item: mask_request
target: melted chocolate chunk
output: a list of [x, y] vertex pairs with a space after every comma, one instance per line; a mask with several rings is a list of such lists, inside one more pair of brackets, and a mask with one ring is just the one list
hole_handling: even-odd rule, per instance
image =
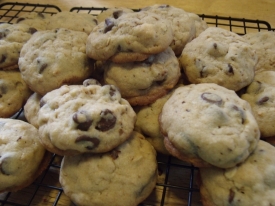
[[92, 20], [94, 21], [96, 25], [98, 25], [98, 21], [95, 19]]
[[26, 19], [22, 17], [21, 17], [17, 19], [16, 23], [18, 23]]
[[[8, 170], [7, 172], [7, 166], [5, 165], [9, 164], [7, 163], [7, 159], [10, 159], [8, 157], [3, 159], [2, 160], [0, 164], [0, 172], [4, 175], [10, 175], [9, 172]], [[6, 169], [4, 168], [6, 167]]]
[[170, 6], [171, 5], [163, 4], [165, 5], [160, 5], [159, 8], [169, 8]]
[[113, 12], [113, 16], [116, 20], [117, 19], [123, 14], [123, 11], [122, 10], [118, 10]]
[[6, 57], [3, 53], [0, 60], [0, 63], [4, 63], [6, 59]]
[[114, 23], [111, 19], [107, 18], [106, 20], [105, 18], [105, 24], [104, 33], [106, 33], [110, 31], [111, 31], [114, 26]]
[[258, 100], [257, 104], [260, 105], [264, 104], [265, 103], [269, 100], [269, 97], [265, 96], [263, 97], [259, 100]]
[[229, 191], [228, 202], [231, 203], [233, 202], [231, 201], [233, 201], [235, 196], [235, 192], [231, 189]]
[[99, 139], [95, 137], [91, 137], [86, 135], [82, 135], [78, 137], [77, 137], [75, 141], [75, 143], [84, 142], [90, 142], [94, 144], [91, 146], [86, 146], [86, 149], [91, 150], [95, 148], [99, 145], [100, 141]]
[[201, 96], [201, 98], [209, 103], [219, 105], [223, 104], [221, 103], [223, 102], [221, 97], [217, 95], [212, 93], [206, 92], [207, 93], [202, 93]]
[[29, 33], [33, 34], [38, 31], [36, 30], [38, 29], [36, 29], [32, 27], [29, 28]]
[[99, 122], [98, 122], [96, 127], [95, 128], [100, 131], [105, 132], [103, 131], [107, 131], [111, 129], [115, 126], [116, 122], [116, 118], [112, 111], [111, 111], [108, 109], [105, 110], [100, 113], [101, 118]]
[[230, 75], [234, 75], [234, 70], [231, 64], [228, 64], [228, 69], [226, 73]]
[[1, 29], [0, 32], [0, 39], [4, 38], [8, 35], [6, 34], [10, 31], [7, 29]]
[[2, 94], [2, 95], [7, 93], [7, 89], [8, 90], [6, 86], [4, 85], [0, 85], [0, 94]]
[[44, 106], [46, 103], [47, 102], [43, 100], [45, 99], [41, 98], [40, 101], [40, 108]]
[[48, 65], [47, 63], [43, 63], [39, 68], [39, 69], [38, 73], [41, 74], [42, 74]]
[[82, 131], [88, 131], [90, 127], [91, 126], [93, 121], [91, 120], [85, 111], [79, 111], [75, 113], [74, 112], [72, 119], [73, 117], [73, 121], [78, 124], [77, 129], [81, 130]]
[[114, 160], [117, 159], [119, 157], [119, 153], [121, 153], [121, 151], [115, 149], [113, 150], [112, 150], [110, 154], [113, 160], [114, 158]]
[[234, 105], [233, 108], [235, 111], [239, 112], [242, 120], [241, 121], [242, 124], [244, 124], [246, 118], [245, 115], [244, 111], [240, 108], [238, 106]]
[[85, 86], [86, 87], [92, 85], [97, 85], [101, 86], [101, 85], [99, 81], [95, 79], [86, 79], [85, 81], [84, 79], [83, 86]]
[[217, 49], [217, 43], [214, 43], [213, 45], [214, 49]]

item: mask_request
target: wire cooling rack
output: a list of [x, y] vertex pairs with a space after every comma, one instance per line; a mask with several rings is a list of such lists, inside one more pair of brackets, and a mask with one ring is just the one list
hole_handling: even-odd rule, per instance
[[[159, 172], [158, 181], [155, 189], [149, 197], [142, 203], [138, 206], [177, 205], [201, 206], [199, 191], [196, 182], [196, 180], [198, 169], [187, 163], [180, 161], [173, 157], [160, 154], [157, 155]], [[42, 175], [37, 178], [33, 184], [17, 192], [11, 193], [0, 193], [0, 206], [8, 206], [51, 205], [56, 206], [74, 205], [64, 193], [59, 183], [59, 174], [60, 164], [62, 157], [53, 154], [49, 165]], [[260, 20], [254, 20], [242, 18], [237, 18], [218, 16], [212, 16], [204, 14], [199, 14], [200, 17], [207, 22], [209, 26], [221, 27], [241, 35], [262, 30], [273, 30], [268, 22]], [[21, 3], [5, 3], [0, 5], [0, 23], [6, 22], [11, 23], [15, 23], [19, 16], [25, 13], [34, 12], [39, 12], [53, 15], [61, 11], [61, 9], [54, 5]], [[74, 7], [69, 11], [80, 13], [88, 13], [92, 15], [97, 15], [108, 8], [84, 7]], [[24, 120], [23, 108], [12, 118]]]

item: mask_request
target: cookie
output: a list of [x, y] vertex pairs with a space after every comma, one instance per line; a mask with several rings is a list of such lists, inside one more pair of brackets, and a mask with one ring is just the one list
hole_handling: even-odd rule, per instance
[[42, 97], [42, 96], [37, 93], [33, 93], [28, 99], [25, 105], [24, 106], [24, 115], [27, 121], [31, 124], [37, 128], [39, 127], [38, 120], [38, 114], [40, 107], [40, 101]]
[[83, 80], [91, 76], [93, 65], [92, 60], [88, 58], [85, 52], [86, 42], [88, 35], [84, 32], [75, 31], [61, 28], [60, 29], [41, 31], [37, 31], [23, 47], [20, 53], [19, 63], [19, 68], [23, 79], [33, 91], [41, 95], [43, 95], [52, 90], [56, 89], [65, 84], [81, 84]]
[[237, 91], [243, 88], [251, 83], [254, 77], [254, 71], [257, 61], [257, 56], [255, 51], [250, 44], [248, 44], [244, 38], [230, 31], [221, 28], [213, 27], [209, 27], [196, 38], [187, 44], [183, 50], [179, 60], [182, 68], [191, 83], [214, 83], [232, 90]]
[[32, 92], [28, 87], [21, 77], [21, 73], [17, 70], [3, 71], [0, 70], [0, 118], [6, 118], [10, 117], [20, 110], [27, 100], [32, 93]]
[[66, 11], [62, 11], [50, 17], [49, 19], [51, 23], [47, 25], [47, 29], [50, 30], [54, 29], [63, 28], [71, 30], [84, 32], [88, 35], [89, 35], [93, 28], [97, 25], [97, 21], [96, 17], [91, 14], [85, 13], [77, 13]]
[[137, 205], [149, 196], [156, 185], [157, 173], [157, 169], [156, 152], [150, 144], [140, 133], [133, 132], [130, 138], [125, 142], [113, 150], [109, 152], [101, 154], [85, 154], [74, 156], [65, 156], [62, 161], [60, 172], [60, 182], [65, 194], [77, 205], [103, 205], [101, 206], [110, 205]]
[[38, 31], [34, 28], [26, 25], [22, 25], [3, 23], [1, 24], [0, 25], [0, 69], [5, 70], [18, 69], [18, 62], [19, 54], [21, 50], [23, 45], [31, 38], [32, 34]]
[[200, 190], [202, 202], [205, 206], [236, 205], [248, 206], [255, 205], [275, 205], [275, 198], [274, 196], [275, 188], [274, 184], [275, 170], [274, 166], [275, 162], [274, 158], [275, 152], [274, 146], [271, 145], [261, 140], [258, 145], [255, 151], [249, 156], [245, 162], [231, 169], [222, 169], [214, 167], [210, 168], [200, 168]]
[[190, 18], [189, 14], [185, 11], [182, 9], [165, 4], [164, 5], [156, 4], [151, 6], [143, 8], [142, 11], [146, 11], [160, 15], [163, 18], [168, 20], [171, 25], [173, 33], [173, 40], [170, 45], [170, 46], [178, 57], [181, 54], [183, 49], [188, 42], [189, 42], [195, 37], [196, 31], [195, 23], [194, 18]]
[[89, 85], [85, 86], [81, 85], [65, 85], [60, 88], [47, 93], [40, 101], [40, 108], [38, 113], [39, 131], [40, 138], [45, 147], [50, 151], [62, 155], [72, 155], [82, 153], [100, 153], [109, 151], [116, 147], [123, 142], [128, 139], [133, 130], [136, 117], [135, 113], [130, 105], [126, 100], [122, 98], [116, 87], [112, 85], [98, 86], [100, 85]]
[[122, 97], [126, 99], [132, 106], [139, 105], [145, 105], [149, 104], [153, 102], [157, 99], [163, 96], [176, 85], [180, 77], [180, 69], [179, 64], [177, 58], [174, 53], [169, 46], [165, 51], [155, 55], [151, 55], [149, 58], [144, 61], [140, 62], [133, 62], [120, 64], [111, 62], [106, 62], [104, 66], [104, 83], [109, 84], [116, 85], [120, 90]]
[[242, 162], [253, 152], [257, 145], [260, 135], [258, 125], [252, 113], [249, 103], [242, 99], [233, 91], [213, 83], [202, 83], [200, 84], [192, 84], [176, 88], [172, 95], [164, 105], [159, 118], [161, 131], [165, 137], [164, 142], [166, 148], [171, 154], [180, 159], [191, 163], [198, 167], [207, 167], [212, 165], [223, 168], [228, 168], [233, 167]]
[[162, 18], [160, 15], [154, 14], [148, 11], [139, 11], [141, 12], [126, 13], [116, 19], [114, 18], [108, 18], [103, 22], [99, 23], [90, 34], [87, 40], [86, 52], [89, 57], [93, 59], [102, 61], [109, 60], [113, 61], [117, 63], [122, 63], [136, 61], [142, 61], [149, 57], [148, 56], [162, 52], [169, 46], [172, 41], [173, 37], [172, 29], [168, 20]]
[[126, 7], [109, 7], [111, 8], [107, 8], [107, 9], [102, 11], [101, 13], [97, 15], [97, 19], [98, 23], [104, 22], [105, 20], [105, 19], [109, 18], [113, 18], [117, 19], [118, 18], [125, 13], [131, 13], [135, 12], [133, 10]]
[[40, 142], [38, 136], [38, 130], [31, 125], [21, 120], [0, 118], [0, 183], [0, 192], [7, 192], [5, 191], [13, 192], [21, 189], [31, 184], [41, 173], [47, 166], [49, 162], [51, 154], [47, 153], [46, 151]]
[[134, 108], [136, 112], [137, 118], [134, 130], [140, 133], [150, 142], [157, 152], [168, 155], [169, 153], [165, 147], [164, 144], [164, 137], [161, 132], [160, 129], [158, 118], [163, 106], [167, 100], [168, 100], [171, 95], [171, 91], [169, 93], [162, 97], [158, 99], [154, 102], [148, 105], [139, 107], [138, 108]]
[[199, 36], [199, 34], [206, 30], [208, 28], [208, 24], [200, 17], [196, 14], [191, 12], [187, 12], [189, 16], [189, 18], [193, 19], [195, 23], [195, 38]]
[[275, 128], [274, 124], [275, 122], [275, 118], [273, 114], [275, 111], [275, 104], [273, 100], [275, 97], [275, 84], [274, 80], [275, 76], [275, 71], [263, 71], [256, 73], [255, 77], [252, 83], [246, 88], [246, 93], [242, 94], [241, 98], [249, 102], [251, 106], [255, 119], [256, 119], [260, 129], [262, 138], [266, 138], [270, 137], [275, 136]]
[[22, 24], [27, 25], [30, 27], [35, 28], [38, 30], [47, 30], [48, 25], [52, 23], [50, 20], [51, 16], [51, 14], [40, 12], [20, 12], [20, 13], [16, 21], [16, 24]]
[[275, 41], [275, 33], [272, 31], [268, 31], [260, 30], [262, 31], [252, 33], [248, 33], [243, 36], [243, 38], [247, 40], [246, 41], [250, 43], [254, 50], [255, 49], [258, 56], [258, 62], [256, 66], [255, 71], [258, 72], [268, 70], [274, 71], [275, 55], [275, 51], [273, 45], [270, 43]]

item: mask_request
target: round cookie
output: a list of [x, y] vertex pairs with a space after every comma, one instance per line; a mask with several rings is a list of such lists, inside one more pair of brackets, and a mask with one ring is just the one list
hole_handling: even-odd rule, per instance
[[173, 33], [169, 21], [156, 14], [145, 11], [139, 11], [141, 12], [126, 13], [116, 19], [114, 18], [108, 18], [103, 22], [99, 23], [90, 34], [87, 40], [86, 52], [89, 57], [93, 59], [102, 61], [109, 60], [119, 63], [122, 63], [136, 61], [143, 61], [149, 56], [163, 51], [171, 44], [173, 37]]
[[40, 109], [38, 114], [39, 124], [39, 133], [41, 141], [48, 150], [59, 155], [72, 155], [82, 153], [100, 153], [109, 151], [116, 147], [123, 142], [128, 139], [134, 128], [134, 124], [136, 119], [136, 115], [129, 103], [124, 99], [122, 99], [120, 94], [116, 87], [112, 85], [98, 86], [100, 85], [89, 85], [85, 86], [81, 85], [65, 85], [46, 94], [40, 101]]
[[201, 18], [196, 14], [191, 12], [187, 12], [190, 18], [194, 20], [195, 24], [195, 28], [196, 32], [195, 34], [195, 38], [199, 36], [199, 34], [206, 30], [208, 28], [208, 24]]
[[223, 168], [228, 168], [233, 167], [244, 161], [255, 149], [260, 137], [260, 132], [256, 121], [252, 113], [249, 103], [243, 100], [233, 91], [212, 83], [202, 83], [200, 84], [192, 84], [176, 88], [172, 95], [164, 105], [159, 118], [161, 130], [165, 137], [164, 142], [167, 149], [171, 154], [184, 161], [188, 161], [198, 167], [206, 167], [212, 165]]
[[60, 29], [41, 31], [36, 32], [31, 38], [23, 47], [20, 54], [19, 63], [19, 67], [22, 77], [32, 90], [42, 95], [65, 84], [76, 84], [80, 83], [91, 75], [93, 66], [92, 60], [88, 58], [85, 52], [86, 42], [88, 36], [85, 32], [81, 32], [60, 28]]
[[9, 70], [14, 69], [18, 69], [18, 65], [19, 54], [25, 42], [26, 42], [31, 38], [32, 34], [36, 32], [37, 31], [35, 28], [24, 25], [11, 24], [5, 23], [1, 23], [0, 26], [0, 69]]
[[107, 9], [102, 11], [101, 13], [97, 15], [97, 19], [98, 23], [104, 22], [106, 18], [113, 18], [117, 19], [118, 18], [122, 15], [126, 13], [131, 13], [135, 12], [133, 10], [126, 7], [109, 7], [111, 8], [107, 8]]
[[273, 146], [261, 140], [260, 140], [257, 147], [253, 153], [249, 156], [245, 162], [231, 169], [222, 169], [214, 167], [210, 168], [200, 168], [200, 190], [202, 202], [204, 206], [209, 206], [232, 205], [236, 206], [267, 205], [275, 205], [275, 195], [274, 197], [275, 189], [275, 158], [274, 160], [275, 150]]
[[7, 192], [5, 191], [13, 192], [21, 189], [27, 186], [33, 182], [41, 173], [47, 166], [49, 162], [50, 158], [50, 154], [46, 152], [46, 151], [40, 142], [38, 136], [38, 132], [36, 128], [29, 124], [23, 121], [14, 119], [8, 119], [0, 118], [0, 186], [0, 192]]
[[257, 72], [253, 81], [246, 89], [246, 92], [240, 97], [250, 103], [254, 116], [258, 123], [261, 134], [261, 138], [266, 138], [270, 137], [275, 136], [275, 119], [274, 115], [275, 109], [275, 101], [274, 103], [275, 95], [275, 81], [274, 83], [275, 75], [275, 71], [260, 71], [262, 72]]
[[33, 93], [28, 99], [25, 105], [24, 106], [24, 115], [27, 121], [31, 124], [37, 128], [39, 127], [38, 120], [38, 114], [40, 107], [40, 101], [42, 97], [42, 96], [37, 93]]
[[262, 30], [262, 31], [252, 33], [248, 33], [243, 36], [243, 37], [252, 47], [252, 48], [256, 50], [256, 54], [258, 55], [258, 62], [255, 68], [255, 71], [258, 72], [268, 70], [275, 71], [275, 66], [274, 68], [275, 60], [275, 51], [274, 46], [269, 42], [274, 42], [275, 40], [275, 33], [272, 31], [266, 31]]
[[162, 108], [165, 103], [169, 98], [171, 95], [172, 91], [160, 98], [159, 98], [154, 102], [148, 105], [135, 108], [134, 108], [136, 112], [137, 118], [134, 130], [142, 134], [153, 146], [156, 150], [158, 152], [164, 154], [170, 154], [167, 150], [164, 145], [164, 137], [161, 132], [160, 130], [159, 119], [159, 115], [161, 112]]
[[30, 27], [35, 28], [38, 30], [47, 30], [48, 25], [52, 23], [50, 20], [51, 16], [51, 14], [40, 12], [24, 12], [20, 13], [16, 22], [18, 24], [22, 24], [27, 25]]
[[96, 17], [91, 14], [85, 13], [77, 13], [66, 11], [62, 11], [50, 17], [49, 19], [51, 23], [47, 25], [47, 29], [50, 30], [54, 29], [63, 28], [71, 30], [84, 32], [88, 35], [89, 35], [93, 28], [97, 25], [97, 21]]
[[85, 154], [74, 156], [65, 156], [62, 162], [60, 172], [60, 182], [65, 194], [77, 205], [96, 205], [100, 206], [111, 205], [137, 205], [147, 198], [155, 187], [157, 178], [157, 169], [156, 152], [147, 140], [140, 134], [136, 132], [133, 132], [130, 138], [125, 142], [110, 152], [101, 154]]
[[174, 53], [169, 46], [165, 51], [155, 55], [151, 55], [149, 58], [144, 61], [140, 62], [123, 63], [123, 64], [114, 63], [109, 61], [104, 64], [104, 82], [107, 84], [112, 84], [117, 86], [120, 90], [121, 94], [123, 98], [127, 99], [132, 106], [139, 105], [145, 105], [149, 104], [153, 102], [157, 99], [163, 96], [176, 85], [180, 77], [180, 69], [178, 61]]
[[185, 11], [182, 9], [168, 5], [164, 5], [156, 4], [151, 6], [143, 8], [142, 11], [146, 11], [160, 15], [165, 19], [167, 19], [171, 25], [173, 33], [173, 40], [170, 45], [170, 46], [178, 57], [181, 54], [183, 49], [188, 42], [189, 42], [195, 37], [196, 31], [194, 18], [190, 18], [189, 14]]
[[255, 51], [250, 44], [248, 44], [244, 38], [230, 31], [216, 27], [209, 27], [196, 38], [194, 39], [185, 46], [179, 59], [181, 65], [189, 81], [196, 84], [201, 83], [214, 83], [235, 91], [239, 90], [251, 83], [254, 77], [254, 71], [257, 61], [257, 56]]
[[21, 73], [17, 70], [1, 71], [0, 69], [0, 118], [6, 118], [10, 117], [20, 110], [27, 100], [32, 93], [32, 92], [28, 87], [21, 77]]

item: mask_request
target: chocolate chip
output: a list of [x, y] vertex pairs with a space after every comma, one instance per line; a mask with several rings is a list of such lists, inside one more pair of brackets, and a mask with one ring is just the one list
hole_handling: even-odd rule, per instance
[[0, 32], [0, 39], [5, 38], [7, 35], [9, 31], [8, 29], [1, 29]]
[[72, 119], [73, 117], [73, 121], [78, 124], [77, 129], [81, 130], [82, 131], [88, 131], [93, 121], [90, 118], [85, 111], [79, 111], [75, 113], [74, 112]]
[[11, 159], [9, 157], [5, 157], [7, 158], [3, 158], [1, 161], [0, 166], [0, 172], [4, 175], [10, 175], [11, 171], [9, 171], [10, 169], [8, 167], [8, 159]]
[[0, 85], [0, 94], [6, 94], [8, 89], [7, 89], [6, 85]]
[[78, 137], [77, 137], [75, 141], [75, 143], [84, 142], [90, 142], [94, 145], [90, 146], [86, 146], [86, 149], [91, 150], [95, 148], [99, 145], [100, 141], [99, 139], [95, 137], [91, 137], [86, 135], [82, 135]]
[[122, 10], [118, 10], [113, 12], [113, 16], [116, 20], [117, 19], [123, 14], [123, 11]]
[[259, 100], [258, 100], [257, 104], [260, 105], [264, 104], [265, 103], [269, 100], [269, 97], [265, 96], [263, 97]]
[[231, 203], [233, 202], [231, 201], [233, 201], [235, 196], [235, 192], [231, 189], [230, 188], [229, 193], [228, 202]]
[[45, 69], [48, 65], [47, 63], [43, 63], [39, 68], [39, 69], [38, 73], [41, 74], [43, 73]]
[[217, 49], [217, 43], [214, 43], [213, 45], [214, 49]]
[[243, 125], [246, 119], [245, 114], [243, 110], [244, 109], [239, 108], [239, 107], [235, 105], [232, 107], [235, 111], [239, 112], [239, 113], [241, 117], [241, 122]]
[[40, 108], [42, 108], [46, 103], [47, 102], [43, 100], [45, 99], [41, 98], [40, 101]]
[[209, 103], [219, 105], [223, 104], [221, 103], [223, 102], [221, 97], [215, 94], [207, 92], [201, 94], [201, 98]]
[[38, 12], [38, 16], [42, 18], [45, 18], [44, 14], [40, 12]]
[[98, 80], [94, 79], [86, 79], [85, 81], [84, 79], [83, 86], [85, 86], [86, 87], [90, 85], [97, 85], [101, 86], [100, 82]]
[[170, 6], [171, 5], [167, 5], [163, 4], [165, 5], [160, 5], [159, 8], [169, 8]]
[[102, 131], [102, 132], [107, 131], [111, 129], [115, 126], [116, 122], [116, 118], [112, 111], [111, 111], [108, 109], [105, 110], [100, 113], [101, 118], [99, 122], [97, 124], [96, 129]]
[[38, 29], [36, 29], [32, 27], [29, 28], [29, 33], [33, 34], [38, 31], [36, 30]]
[[113, 150], [112, 150], [110, 154], [113, 160], [114, 158], [114, 160], [117, 159], [119, 157], [119, 153], [121, 153], [121, 151], [115, 149]]
[[17, 19], [16, 23], [18, 23], [26, 19], [22, 17], [21, 17]]
[[0, 63], [4, 63], [6, 59], [6, 57], [3, 53], [0, 60]]
[[231, 64], [228, 64], [228, 67], [226, 73], [230, 75], [234, 75], [234, 72], [233, 68]]
[[148, 65], [152, 65], [154, 61], [155, 57], [156, 56], [152, 55], [150, 56], [142, 62], [146, 64]]
[[110, 31], [111, 31], [114, 26], [114, 23], [111, 19], [107, 18], [106, 20], [105, 18], [105, 24], [104, 33], [106, 33]]

